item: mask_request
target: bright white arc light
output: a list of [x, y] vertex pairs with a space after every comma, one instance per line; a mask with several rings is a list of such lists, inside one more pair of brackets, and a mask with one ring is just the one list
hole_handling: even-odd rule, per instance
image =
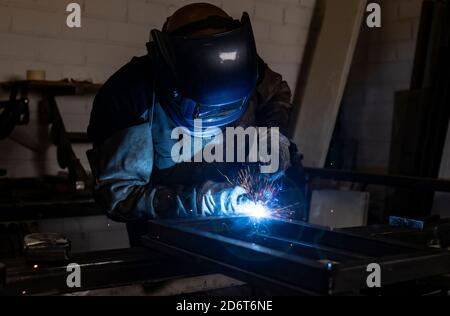
[[223, 52], [219, 54], [219, 58], [220, 58], [222, 62], [227, 61], [235, 61], [237, 57], [237, 53], [236, 51], [234, 52]]
[[267, 207], [260, 203], [248, 202], [245, 203], [238, 206], [238, 213], [248, 216], [253, 217], [258, 219], [263, 218], [269, 217], [270, 213]]

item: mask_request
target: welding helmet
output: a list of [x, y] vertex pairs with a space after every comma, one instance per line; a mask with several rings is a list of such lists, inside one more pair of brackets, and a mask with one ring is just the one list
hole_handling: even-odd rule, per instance
[[[231, 17], [211, 16], [203, 20], [188, 24], [173, 32], [153, 30], [151, 33], [153, 41], [153, 53], [156, 58], [158, 99], [168, 114], [176, 124], [194, 131], [194, 120], [201, 119], [203, 131], [212, 127], [222, 128], [238, 120], [246, 111], [249, 99], [256, 86], [258, 77], [258, 57], [252, 28], [248, 14], [244, 13], [241, 20], [235, 20]], [[227, 31], [214, 35], [192, 36], [188, 35], [205, 28], [226, 29]]]

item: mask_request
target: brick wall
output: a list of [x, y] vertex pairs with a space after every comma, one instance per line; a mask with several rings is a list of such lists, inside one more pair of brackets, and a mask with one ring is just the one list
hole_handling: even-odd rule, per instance
[[422, 0], [383, 0], [379, 2], [382, 8], [382, 29], [369, 29], [364, 26], [359, 41], [341, 109], [340, 124], [342, 128], [341, 135], [347, 140], [356, 140], [358, 144], [357, 169], [385, 172], [389, 166], [390, 143], [395, 91], [408, 89], [411, 76], [421, 9]]
[[[26, 69], [41, 69], [46, 71], [48, 80], [59, 80], [65, 78], [88, 79], [102, 83], [121, 66], [130, 60], [132, 56], [146, 54], [145, 43], [148, 39], [150, 29], [161, 27], [166, 18], [179, 7], [194, 1], [175, 0], [0, 0], [0, 81], [25, 78]], [[251, 15], [260, 55], [294, 87], [301, 62], [315, 0], [215, 0], [210, 2], [222, 7], [238, 19], [244, 10]], [[48, 127], [40, 124], [36, 98], [31, 98], [31, 123], [25, 127], [18, 127], [9, 139], [0, 141], [0, 168], [8, 169], [9, 177], [31, 177], [46, 174], [55, 174], [61, 171], [57, 164], [55, 148], [48, 143]], [[102, 216], [97, 217], [74, 219], [58, 219], [39, 222], [40, 231], [65, 233], [72, 239], [74, 251], [83, 251], [127, 247], [127, 237], [122, 224], [113, 224]], [[57, 100], [68, 131], [73, 132], [84, 132], [87, 127], [93, 97], [72, 98], [61, 98]], [[66, 25], [66, 5], [70, 2], [76, 2], [82, 5], [82, 29], [69, 29]], [[85, 167], [89, 167], [85, 155], [88, 145], [76, 145], [75, 150]], [[6, 99], [8, 94], [0, 92], [0, 99]]]
[[[90, 79], [96, 82], [104, 82], [112, 73], [129, 60], [132, 56], [146, 54], [144, 43], [148, 40], [150, 28], [160, 28], [167, 16], [181, 6], [194, 1], [182, 0], [81, 0], [77, 1], [57, 0], [0, 0], [0, 81], [24, 78], [27, 69], [41, 69], [46, 71], [48, 80], [58, 80], [63, 78]], [[295, 87], [299, 67], [301, 62], [315, 0], [215, 0], [207, 1], [222, 7], [238, 19], [244, 10], [248, 12], [252, 18], [259, 51], [262, 57], [277, 71], [282, 73], [291, 86]], [[54, 174], [60, 171], [56, 163], [55, 149], [46, 143], [46, 127], [38, 124], [37, 106], [33, 101], [31, 105], [32, 117], [30, 126], [17, 128], [11, 138], [0, 142], [0, 168], [7, 168], [10, 177], [36, 176], [43, 174]], [[85, 131], [88, 123], [92, 98], [66, 98], [58, 100], [68, 129], [75, 132]], [[69, 29], [66, 25], [66, 3], [77, 2], [82, 6], [82, 29]], [[88, 167], [84, 153], [88, 146], [76, 146], [76, 151], [85, 166]], [[18, 143], [24, 144], [36, 150], [17, 145]], [[7, 94], [2, 93], [0, 98], [5, 99]]]

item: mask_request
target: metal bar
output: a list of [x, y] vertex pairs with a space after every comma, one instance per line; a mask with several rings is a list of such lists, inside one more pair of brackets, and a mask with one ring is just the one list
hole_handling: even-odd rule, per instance
[[84, 168], [74, 151], [71, 143], [68, 137], [64, 122], [57, 105], [56, 100], [54, 95], [45, 95], [43, 97], [46, 101], [51, 112], [52, 122], [52, 130], [53, 142], [58, 149], [57, 154], [58, 161], [61, 168], [69, 170], [69, 176], [74, 183], [75, 189], [78, 191], [86, 189], [86, 183], [89, 178]]
[[[152, 231], [149, 238], [143, 238], [143, 245], [174, 255], [183, 255], [199, 259], [204, 262], [213, 263], [217, 267], [222, 267], [232, 276], [245, 281], [256, 279], [295, 292], [311, 291], [311, 293], [318, 293], [329, 287], [327, 276], [321, 273], [321, 267], [326, 265], [310, 260], [299, 258], [249, 243], [238, 241], [223, 237], [219, 238], [219, 242], [207, 233], [197, 233], [195, 238], [188, 232], [184, 230], [182, 247], [177, 246], [176, 240], [181, 237], [169, 227], [151, 225]], [[299, 285], [302, 281], [311, 287], [307, 290]], [[306, 264], [302, 269], [297, 269], [299, 262]], [[248, 265], [248, 258], [252, 258], [252, 264]]]
[[[128, 249], [96, 252], [71, 255], [70, 262], [75, 262], [80, 265], [83, 272], [82, 287], [83, 291], [108, 287], [114, 287], [132, 284], [140, 284], [153, 283], [182, 278], [215, 273], [214, 270], [205, 269], [194, 262], [181, 262], [160, 253], [153, 252], [143, 248]], [[5, 290], [0, 290], [0, 294], [13, 295], [47, 295], [70, 293], [81, 289], [69, 289], [66, 284], [67, 272], [67, 263], [62, 263], [55, 265], [34, 265], [35, 263], [15, 259], [5, 261], [7, 277]]]
[[[369, 261], [374, 259], [374, 257], [369, 256], [336, 248], [333, 248], [307, 241], [300, 240], [297, 238], [292, 238], [283, 236], [278, 236], [270, 235], [269, 232], [262, 231], [264, 232], [249, 233], [244, 231], [239, 234], [239, 239], [248, 242], [253, 243], [289, 253], [303, 256], [313, 260], [332, 261], [341, 263], [362, 260]], [[227, 231], [217, 233], [223, 236], [231, 238], [235, 238], [234, 234]]]
[[[313, 293], [332, 294], [342, 293], [366, 288], [367, 266], [371, 263], [378, 263], [382, 267], [383, 284], [386, 285], [450, 272], [450, 252], [431, 249], [399, 242], [361, 236], [338, 230], [333, 231], [302, 223], [272, 219], [262, 220], [257, 224], [250, 218], [236, 217], [238, 218], [221, 218], [204, 220], [149, 222], [149, 234], [144, 240], [144, 245], [175, 253], [196, 257], [201, 260], [218, 265], [230, 272], [232, 276], [238, 277], [234, 272], [249, 279], [255, 278], [299, 292], [309, 291]], [[311, 245], [343, 259], [350, 259], [337, 263], [324, 255], [322, 260], [304, 245]], [[248, 227], [252, 227], [261, 234], [256, 238], [252, 238]], [[254, 225], [266, 225], [267, 229]]]
[[0, 83], [0, 86], [5, 89], [10, 89], [15, 86], [19, 86], [20, 87], [28, 90], [39, 91], [51, 94], [57, 96], [85, 95], [91, 94], [95, 94], [101, 88], [102, 84], [96, 84], [85, 82], [54, 81], [26, 81], [20, 81], [6, 82]]
[[385, 175], [379, 174], [363, 173], [330, 169], [309, 168], [305, 168], [306, 177], [310, 180], [314, 178], [327, 179], [341, 181], [355, 182], [394, 187], [411, 188], [409, 189], [442, 192], [450, 192], [450, 181], [446, 180], [426, 178], [422, 178], [405, 176]]
[[97, 205], [93, 199], [79, 199], [81, 200], [59, 201], [44, 201], [28, 202], [0, 203], [0, 222], [26, 221], [35, 220], [39, 220], [55, 218], [82, 217], [88, 216], [105, 215], [104, 210], [98, 205]]
[[[332, 230], [315, 225], [289, 220], [271, 218], [259, 220], [259, 233], [268, 228], [267, 234], [283, 238], [287, 240], [293, 240], [340, 249], [350, 250], [354, 253], [361, 254], [366, 254], [366, 256], [377, 256], [377, 253], [396, 255], [400, 253], [407, 253], [413, 251], [423, 251], [424, 247], [416, 246], [389, 240], [374, 239], [369, 237], [366, 238], [343, 230]], [[235, 238], [242, 239], [247, 234], [251, 233], [252, 226], [254, 221], [246, 217], [228, 217], [216, 219], [178, 220], [166, 222], [176, 227], [185, 227], [221, 235], [225, 233], [233, 233]], [[372, 249], [365, 249], [368, 247]]]
[[284, 246], [285, 247], [287, 242], [292, 249], [289, 253], [294, 253], [300, 255], [311, 257], [311, 259], [323, 260], [327, 260], [337, 262], [344, 262], [360, 260], [370, 260], [374, 258], [371, 257], [354, 253], [343, 250], [318, 245], [314, 245], [310, 243], [294, 241], [293, 240], [270, 236], [268, 235], [260, 235], [256, 241], [260, 244], [266, 246], [272, 245], [272, 247], [276, 245], [280, 248]]
[[234, 265], [228, 264], [222, 261], [218, 261], [210, 257], [204, 256], [195, 252], [191, 251], [165, 243], [159, 241], [148, 237], [143, 237], [143, 245], [160, 252], [175, 256], [187, 257], [198, 261], [200, 260], [202, 264], [212, 267], [220, 272], [250, 284], [264, 289], [270, 293], [274, 293], [278, 295], [294, 295], [306, 295], [315, 296], [320, 295], [321, 292], [309, 290], [288, 284], [266, 276], [260, 273], [253, 271], [239, 268]]

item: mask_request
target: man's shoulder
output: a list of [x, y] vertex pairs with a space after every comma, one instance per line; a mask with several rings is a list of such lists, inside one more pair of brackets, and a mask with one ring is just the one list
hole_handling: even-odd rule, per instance
[[149, 56], [144, 56], [140, 57], [133, 57], [131, 61], [126, 64], [117, 71], [107, 80], [99, 91], [98, 95], [102, 96], [107, 95], [113, 95], [136, 90], [144, 86], [151, 90], [151, 85], [148, 84], [152, 82], [152, 75], [151, 62]]
[[150, 56], [144, 56], [142, 57], [135, 57], [128, 63], [122, 67], [107, 80], [95, 97], [88, 131], [89, 137], [94, 141], [101, 141], [119, 130], [130, 127], [139, 123], [139, 120], [148, 108], [153, 96], [153, 73], [151, 67]]

